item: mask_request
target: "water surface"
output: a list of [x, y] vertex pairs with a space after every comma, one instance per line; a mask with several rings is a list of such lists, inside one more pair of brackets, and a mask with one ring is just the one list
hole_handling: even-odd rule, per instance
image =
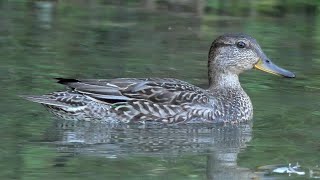
[[[309, 168], [318, 173], [320, 128], [319, 120], [320, 84], [319, 77], [320, 61], [319, 43], [320, 39], [319, 20], [317, 16], [289, 14], [281, 17], [263, 16], [218, 15], [212, 12], [196, 15], [192, 12], [180, 12], [161, 10], [149, 11], [141, 7], [128, 4], [111, 4], [98, 1], [64, 2], [42, 2], [24, 3], [16, 1], [1, 2], [0, 9], [0, 68], [1, 94], [0, 109], [1, 113], [0, 174], [1, 179], [166, 179], [230, 179], [235, 178], [246, 179], [257, 176], [264, 177], [290, 178], [286, 175], [263, 175], [257, 167], [279, 164], [299, 163], [307, 174], [304, 178], [310, 177]], [[27, 94], [42, 94], [63, 89], [61, 85], [55, 84], [53, 78], [57, 77], [84, 78], [147, 77], [175, 77], [203, 87], [207, 85], [207, 55], [210, 44], [217, 36], [227, 32], [244, 32], [256, 38], [269, 58], [279, 65], [296, 73], [297, 79], [285, 79], [254, 70], [241, 75], [242, 85], [251, 98], [254, 106], [254, 123], [224, 127], [183, 127], [179, 128], [109, 127], [105, 125], [85, 122], [73, 122], [57, 121], [39, 105], [21, 99], [16, 95]]]

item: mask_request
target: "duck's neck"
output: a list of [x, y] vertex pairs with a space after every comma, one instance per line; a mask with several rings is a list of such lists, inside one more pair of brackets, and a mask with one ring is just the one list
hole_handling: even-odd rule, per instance
[[209, 74], [209, 87], [208, 91], [213, 95], [212, 98], [216, 100], [214, 101], [217, 105], [215, 110], [221, 113], [216, 117], [217, 121], [229, 121], [240, 122], [252, 119], [253, 113], [253, 109], [251, 101], [249, 97], [243, 89], [240, 84], [238, 75], [230, 73], [215, 71], [217, 72]]
[[240, 84], [238, 75], [236, 74], [231, 73], [227, 72], [220, 72], [214, 71], [216, 72], [211, 71], [211, 73], [209, 70], [209, 89], [242, 89], [241, 85]]

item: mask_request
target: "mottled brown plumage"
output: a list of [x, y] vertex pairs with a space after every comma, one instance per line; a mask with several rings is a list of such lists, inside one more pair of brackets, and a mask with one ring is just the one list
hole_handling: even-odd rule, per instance
[[239, 74], [254, 67], [267, 72], [288, 77], [294, 77], [294, 74], [275, 65], [268, 59], [262, 51], [256, 40], [249, 36], [242, 34], [226, 34], [219, 37], [213, 42], [209, 51], [208, 60], [208, 70], [209, 88], [206, 90], [190, 84], [184, 81], [171, 78], [148, 78], [144, 79], [128, 78], [106, 79], [90, 79], [80, 80], [59, 78], [57, 82], [68, 86], [70, 90], [63, 92], [56, 92], [51, 94], [40, 96], [27, 96], [26, 98], [32, 101], [40, 103], [45, 106], [56, 115], [64, 119], [81, 120], [92, 120], [113, 121], [129, 123], [134, 123], [157, 122], [170, 124], [196, 122], [197, 123], [240, 122], [250, 120], [253, 114], [253, 108], [249, 97], [242, 88], [239, 81]]

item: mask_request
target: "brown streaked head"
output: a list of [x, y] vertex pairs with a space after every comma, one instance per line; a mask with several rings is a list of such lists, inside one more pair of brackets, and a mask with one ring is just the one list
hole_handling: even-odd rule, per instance
[[209, 76], [216, 72], [223, 73], [229, 73], [238, 75], [243, 72], [254, 68], [273, 74], [285, 77], [291, 78], [295, 77], [294, 73], [279, 67], [272, 62], [264, 53], [259, 45], [255, 39], [247, 35], [238, 33], [239, 34], [225, 34], [217, 38], [212, 44], [208, 55], [209, 61]]

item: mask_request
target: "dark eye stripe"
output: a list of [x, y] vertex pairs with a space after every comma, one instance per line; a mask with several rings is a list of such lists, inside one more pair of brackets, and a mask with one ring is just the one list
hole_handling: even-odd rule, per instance
[[214, 43], [214, 47], [221, 47], [228, 46], [232, 46], [232, 44], [218, 43]]

